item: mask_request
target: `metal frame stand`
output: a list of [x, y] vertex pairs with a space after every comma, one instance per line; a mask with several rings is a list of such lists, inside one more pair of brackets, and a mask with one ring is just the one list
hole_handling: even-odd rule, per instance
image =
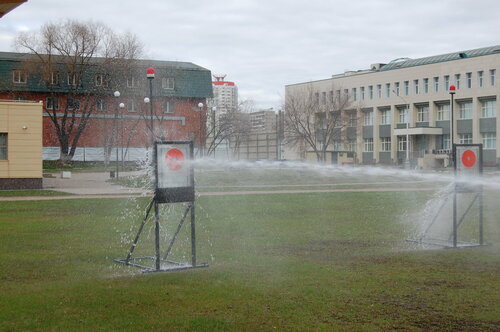
[[[485, 245], [484, 240], [483, 211], [483, 189], [482, 185], [468, 186], [461, 183], [455, 178], [453, 185], [453, 190], [445, 197], [436, 214], [418, 239], [408, 239], [408, 241], [428, 245], [441, 246], [445, 248], [456, 248], [481, 246]], [[429, 237], [428, 235], [433, 225], [436, 223], [441, 212], [450, 198], [452, 198], [452, 232], [447, 239], [438, 239]], [[475, 204], [478, 204], [478, 218], [479, 238], [477, 243], [458, 241], [458, 231], [463, 222]], [[462, 147], [473, 146], [479, 146], [479, 154], [478, 158], [479, 168], [479, 174], [482, 174], [482, 145], [474, 144], [453, 144], [453, 155], [455, 174], [457, 178], [457, 161], [456, 150], [458, 146]], [[475, 194], [472, 200], [459, 218], [458, 214], [458, 198], [459, 194]]]
[[[159, 204], [154, 196], [146, 208], [145, 215], [140, 225], [137, 233], [125, 259], [114, 259], [115, 262], [139, 268], [144, 272], [168, 272], [188, 269], [209, 267], [207, 263], [197, 265], [196, 260], [196, 241], [195, 218], [195, 202], [189, 202], [177, 227], [176, 231], [170, 240], [164, 255], [161, 258], [160, 239]], [[189, 212], [191, 217], [191, 264], [171, 260], [169, 257], [177, 237]], [[148, 219], [154, 205], [155, 240], [155, 256], [133, 257], [132, 256], [144, 227]], [[150, 266], [142, 264], [143, 261], [153, 261], [155, 266]]]

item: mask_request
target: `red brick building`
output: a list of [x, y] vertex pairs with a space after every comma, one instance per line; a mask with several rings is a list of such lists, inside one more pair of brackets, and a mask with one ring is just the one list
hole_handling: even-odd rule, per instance
[[[40, 82], [40, 78], [24, 70], [23, 64], [29, 55], [25, 54], [0, 52], [0, 99], [42, 101], [44, 110], [43, 123], [43, 159], [59, 159], [60, 144], [54, 117], [57, 117], [57, 125], [73, 126], [76, 128], [84, 118], [87, 123], [79, 139], [73, 160], [101, 160], [105, 158], [131, 160], [136, 160], [142, 157], [147, 147], [151, 145], [151, 124], [153, 124], [155, 139], [184, 140], [195, 140], [195, 147], [204, 143], [206, 114], [206, 99], [212, 97], [211, 71], [194, 64], [183, 62], [140, 60], [135, 69], [128, 72], [120, 88], [108, 85], [101, 74], [87, 75], [83, 80], [81, 93], [69, 93], [68, 87], [73, 83], [70, 75], [60, 71], [52, 73], [56, 88]], [[155, 69], [155, 78], [149, 81], [145, 74], [148, 67]], [[106, 85], [99, 92], [93, 93], [95, 86]], [[119, 98], [114, 96], [115, 90], [120, 92]], [[143, 101], [146, 97], [151, 99], [150, 104]], [[152, 83], [152, 96], [150, 96], [150, 83]], [[77, 135], [75, 130], [70, 135]]]

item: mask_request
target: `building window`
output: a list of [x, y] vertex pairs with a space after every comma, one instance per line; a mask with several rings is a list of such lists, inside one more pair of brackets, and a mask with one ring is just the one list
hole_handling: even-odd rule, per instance
[[47, 97], [46, 100], [46, 109], [51, 110], [58, 110], [59, 108], [59, 102], [57, 97]]
[[466, 134], [460, 134], [459, 137], [460, 144], [472, 144], [473, 142], [472, 138], [472, 134], [470, 133]]
[[484, 133], [482, 134], [483, 138], [483, 148], [486, 149], [496, 149], [496, 133]]
[[315, 95], [315, 104], [318, 105], [319, 105], [320, 99], [319, 92], [316, 92]]
[[444, 76], [444, 78], [445, 90], [448, 91], [449, 89], [450, 82], [449, 81], [449, 75], [448, 75]]
[[365, 138], [364, 141], [364, 152], [373, 152], [373, 138]]
[[387, 110], [382, 110], [380, 111], [381, 117], [381, 125], [384, 125], [391, 124], [391, 112], [388, 108]]
[[97, 99], [96, 104], [96, 109], [99, 111], [106, 111], [106, 109], [105, 100], [103, 99]]
[[478, 87], [483, 87], [483, 71], [478, 71], [477, 74]]
[[340, 141], [336, 140], [334, 140], [333, 143], [333, 151], [342, 151], [342, 146]]
[[163, 113], [174, 113], [174, 103], [171, 101], [165, 101], [163, 104]]
[[352, 88], [352, 100], [355, 101], [357, 100], [357, 90], [356, 88]]
[[407, 143], [406, 136], [398, 136], [398, 151], [406, 151], [407, 147]]
[[103, 86], [104, 84], [104, 76], [100, 74], [99, 74], [95, 76], [95, 86]]
[[437, 120], [439, 121], [450, 120], [450, 105], [448, 104], [438, 104], [437, 107]]
[[137, 88], [139, 85], [139, 80], [134, 77], [128, 77], [127, 80], [127, 87], [130, 88]]
[[494, 69], [490, 70], [489, 69], [490, 79], [490, 85], [493, 86], [495, 85], [495, 76], [496, 70]]
[[434, 77], [433, 79], [434, 85], [433, 83], [434, 87], [434, 92], [438, 92], [439, 90], [439, 77]]
[[369, 87], [369, 99], [373, 99], [373, 86], [369, 86], [368, 89]]
[[0, 133], [0, 160], [7, 160], [8, 154], [8, 144], [7, 146], [8, 140], [8, 134], [6, 133]]
[[138, 110], [138, 108], [136, 100], [132, 99], [129, 99], [127, 103], [127, 111], [130, 112], [137, 112]]
[[423, 81], [423, 85], [424, 93], [428, 93], [429, 91], [429, 80], [428, 78], [424, 78]]
[[321, 104], [324, 105], [326, 104], [326, 92], [322, 92], [321, 97]]
[[462, 75], [458, 74], [455, 74], [455, 83], [457, 91], [459, 88], [460, 90], [460, 76]]
[[391, 150], [391, 138], [389, 137], [382, 137], [381, 139], [380, 137], [381, 147], [381, 151], [384, 152], [390, 152]]
[[365, 99], [365, 87], [361, 87], [360, 90], [360, 99], [363, 100]]
[[377, 95], [379, 99], [382, 98], [382, 86], [383, 85], [379, 84], [377, 86]]
[[409, 109], [406, 107], [402, 107], [404, 108], [398, 108], [399, 112], [399, 123], [409, 123]]
[[175, 87], [175, 79], [171, 77], [166, 77], [162, 78], [162, 88], [164, 89], [173, 90]]
[[414, 80], [413, 82], [414, 88], [414, 92], [416, 95], [419, 94], [419, 80]]
[[386, 83], [385, 88], [386, 86], [386, 97], [389, 98], [390, 96], [390, 83]]
[[59, 74], [57, 72], [53, 72], [51, 73], [50, 84], [55, 85], [59, 85]]
[[450, 148], [450, 135], [448, 134], [441, 136], [441, 144], [440, 148], [445, 150], [449, 150]]
[[373, 111], [366, 111], [368, 112], [364, 112], [364, 126], [372, 126], [373, 124]]
[[491, 118], [496, 117], [496, 100], [483, 100], [482, 103], [481, 108], [482, 106], [482, 115], [481, 113], [482, 118]]
[[[330, 90], [329, 93], [328, 100], [330, 104], [333, 104], [334, 101], [334, 97], [333, 90]], [[347, 91], [347, 89], [345, 90]], [[345, 93], [347, 94], [347, 92]]]
[[468, 72], [470, 73], [466, 73], [466, 82], [467, 88], [472, 88], [472, 73]]
[[26, 73], [22, 71], [16, 70], [17, 71], [13, 71], [13, 83], [20, 84], [26, 84], [27, 82], [27, 75]]
[[404, 81], [404, 92], [405, 96], [408, 96], [409, 94], [409, 81]]
[[348, 126], [351, 127], [356, 127], [357, 125], [357, 120], [356, 113], [352, 112], [350, 114], [349, 112], [349, 117]]
[[78, 99], [72, 98], [68, 98], [67, 103], [67, 109], [70, 110], [76, 110], [76, 111], [80, 109], [80, 100]]
[[347, 151], [354, 152], [356, 152], [356, 140], [354, 139], [352, 139], [347, 141]]
[[76, 86], [77, 84], [77, 78], [76, 74], [67, 74], [67, 84], [71, 86]]
[[429, 107], [425, 105], [422, 105], [417, 107], [417, 122], [428, 122], [429, 120]]
[[472, 119], [472, 103], [468, 102], [464, 102], [459, 104], [459, 119]]
[[399, 82], [395, 82], [394, 84], [395, 88], [395, 92], [396, 96], [399, 96], [399, 89], [400, 85]]

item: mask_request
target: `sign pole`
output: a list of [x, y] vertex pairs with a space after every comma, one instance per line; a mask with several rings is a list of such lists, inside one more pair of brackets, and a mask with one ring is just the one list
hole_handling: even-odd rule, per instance
[[192, 260], [192, 266], [196, 266], [196, 240], [195, 221], [195, 203], [194, 200], [191, 204], [191, 251], [192, 257], [191, 262]]
[[156, 265], [156, 270], [160, 270], [161, 266], [160, 247], [160, 232], [159, 211], [158, 202], [159, 201], [155, 200], [155, 210], [154, 214], [155, 216], [155, 252], [156, 262], [155, 267]]

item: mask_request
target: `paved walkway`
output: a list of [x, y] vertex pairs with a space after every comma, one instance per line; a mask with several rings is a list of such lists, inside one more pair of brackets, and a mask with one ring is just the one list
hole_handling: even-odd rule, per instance
[[[43, 177], [43, 188], [68, 193], [75, 195], [139, 195], [144, 193], [144, 189], [130, 188], [118, 185], [108, 181], [110, 178], [110, 172], [95, 172], [91, 173], [83, 172], [72, 172], [70, 178], [62, 178], [61, 173], [53, 173], [53, 177]], [[140, 173], [136, 172], [122, 172], [119, 176], [129, 176]]]

